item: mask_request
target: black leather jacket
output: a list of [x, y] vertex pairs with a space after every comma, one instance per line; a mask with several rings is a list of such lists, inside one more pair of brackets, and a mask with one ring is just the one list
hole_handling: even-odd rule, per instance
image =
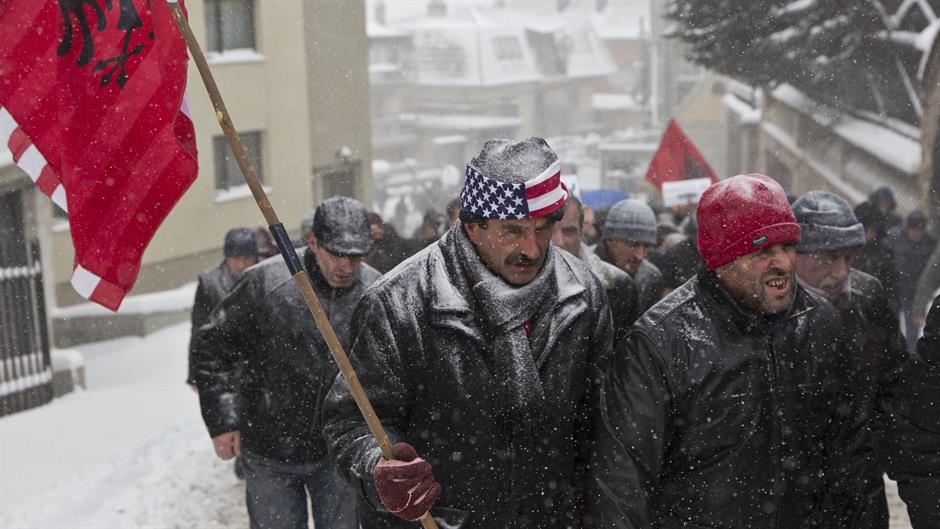
[[876, 432], [883, 432], [885, 419], [879, 411], [884, 409], [885, 400], [897, 384], [900, 368], [907, 361], [908, 355], [904, 338], [900, 332], [898, 316], [890, 307], [886, 291], [874, 277], [853, 268], [848, 276], [850, 295], [831, 300], [841, 315], [844, 326], [843, 336], [848, 339], [849, 345], [856, 359], [856, 367], [852, 372], [852, 385], [873, 414]]
[[[302, 297], [281, 257], [275, 256], [247, 270], [236, 287], [211, 314], [209, 323], [200, 328], [190, 345], [203, 418], [211, 437], [239, 429], [242, 446], [253, 453], [290, 463], [304, 463], [321, 459], [327, 454], [319, 426], [322, 422], [319, 408], [338, 372], [327, 347]], [[367, 286], [379, 277], [378, 272], [364, 264], [360, 267], [352, 287], [332, 288], [320, 272], [312, 253], [308, 250], [304, 257], [304, 264], [319, 299], [344, 347], [348, 346], [349, 322], [353, 309]], [[245, 365], [240, 375], [238, 367], [243, 360]]]
[[799, 287], [789, 312], [757, 321], [740, 310], [712, 273], [703, 271], [647, 312], [615, 353], [613, 366], [602, 388], [599, 408], [590, 523], [591, 528], [804, 528], [819, 522], [821, 506], [829, 493], [838, 511], [839, 527], [866, 528], [887, 527], [887, 516], [877, 498], [884, 492], [880, 482], [871, 480], [870, 435], [847, 387], [851, 353], [840, 340], [839, 320], [833, 306]]
[[919, 340], [916, 353], [904, 367], [896, 392], [889, 401], [889, 415], [891, 419], [885, 439], [884, 451], [890, 476], [898, 482], [900, 494], [907, 506], [914, 529], [931, 529], [940, 527], [940, 298], [936, 298], [928, 314], [923, 337]]
[[[490, 366], [494, 355], [492, 335], [481, 322], [473, 295], [460, 278], [460, 266], [446, 259], [440, 245], [452, 244], [450, 231], [442, 239], [401, 264], [366, 292], [354, 315], [351, 358], [365, 390], [392, 441], [406, 441], [431, 464], [444, 492], [432, 511], [440, 526], [467, 529], [563, 529], [580, 523], [578, 508], [582, 502], [592, 437], [590, 416], [602, 367], [609, 358], [611, 326], [605, 293], [591, 273], [576, 257], [553, 247], [557, 294], [543, 306], [549, 323], [534, 337], [536, 364], [545, 392], [545, 407], [524, 425], [506, 424], [509, 407], [503, 396], [504, 389]], [[360, 519], [363, 529], [417, 527], [415, 523], [394, 518], [379, 504], [371, 475], [380, 453], [344, 383], [338, 381], [329, 393], [324, 432], [339, 469], [361, 493]]]
[[[230, 273], [224, 259], [223, 262], [211, 267], [199, 274], [195, 297], [191, 315], [191, 336], [195, 335], [197, 330], [203, 325], [208, 322], [209, 316], [215, 307], [234, 286], [240, 277], [237, 278]], [[186, 383], [195, 384], [193, 373], [192, 359], [190, 358]]]

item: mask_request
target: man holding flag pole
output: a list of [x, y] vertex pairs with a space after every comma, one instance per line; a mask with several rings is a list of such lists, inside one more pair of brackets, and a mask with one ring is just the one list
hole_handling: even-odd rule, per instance
[[459, 222], [436, 243], [402, 263], [367, 290], [354, 313], [350, 337], [356, 369], [371, 400], [389, 428], [397, 461], [388, 461], [356, 409], [352, 388], [337, 379], [326, 401], [324, 434], [339, 468], [360, 492], [360, 519], [363, 529], [403, 528], [434, 505], [430, 513], [447, 521], [447, 526], [468, 529], [512, 528], [527, 529], [578, 527], [593, 436], [590, 418], [597, 386], [610, 354], [612, 327], [606, 294], [589, 269], [577, 258], [551, 245], [554, 224], [562, 217], [568, 194], [560, 179], [560, 160], [542, 138], [529, 138], [522, 141], [490, 140], [467, 166]]

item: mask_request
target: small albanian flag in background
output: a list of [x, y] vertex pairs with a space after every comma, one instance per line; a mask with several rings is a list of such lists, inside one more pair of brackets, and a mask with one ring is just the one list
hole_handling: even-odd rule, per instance
[[176, 0], [1, 0], [0, 5], [0, 141], [8, 146], [16, 163], [34, 180], [38, 188], [68, 213], [75, 254], [71, 284], [83, 296], [114, 311], [137, 279], [143, 252], [163, 220], [197, 176], [197, 158], [194, 131], [185, 98], [188, 57], [185, 44], [166, 2]]
[[674, 120], [670, 120], [661, 140], [660, 144], [650, 163], [645, 179], [661, 191], [664, 182], [702, 178], [709, 178], [714, 183], [719, 179], [691, 141]]

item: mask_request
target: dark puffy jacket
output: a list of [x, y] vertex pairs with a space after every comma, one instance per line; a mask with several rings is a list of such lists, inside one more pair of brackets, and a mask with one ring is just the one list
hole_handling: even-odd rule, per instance
[[[443, 526], [467, 529], [538, 528], [562, 529], [577, 526], [592, 439], [590, 413], [601, 371], [609, 356], [611, 329], [607, 299], [594, 276], [577, 258], [553, 247], [557, 295], [543, 308], [550, 319], [540, 335], [534, 335], [536, 363], [546, 396], [543, 412], [526, 424], [512, 424], [505, 391], [491, 369], [493, 336], [481, 323], [472, 293], [468, 290], [459, 265], [446, 258], [441, 246], [453, 244], [453, 229], [440, 240], [403, 263], [368, 290], [354, 313], [352, 360], [364, 388], [391, 439], [410, 443], [432, 466], [444, 492], [431, 512]], [[380, 453], [344, 383], [338, 381], [327, 397], [325, 434], [339, 469], [362, 494], [359, 518], [364, 529], [417, 527], [388, 514], [377, 500], [372, 473]]]
[[224, 261], [199, 274], [194, 303], [191, 316], [192, 328], [195, 330], [207, 323], [211, 312], [232, 289], [240, 277], [238, 279], [230, 273]]
[[[645, 259], [640, 265], [636, 273], [631, 276], [635, 282], [639, 291], [640, 315], [647, 310], [662, 298], [664, 286], [663, 275], [659, 268], [648, 259]], [[595, 246], [595, 252], [600, 258], [606, 262], [616, 266], [605, 245], [603, 240]]]
[[[191, 315], [191, 337], [195, 335], [197, 330], [208, 321], [210, 313], [221, 301], [228, 292], [232, 290], [238, 279], [229, 272], [228, 268], [224, 261], [199, 274], [197, 287]], [[187, 384], [195, 384], [192, 359], [190, 356], [187, 378]]]
[[914, 529], [932, 529], [940, 527], [940, 297], [933, 304], [928, 314], [923, 337], [919, 340], [916, 353], [903, 368], [897, 391], [891, 400], [889, 410], [891, 419], [883, 451], [886, 456], [889, 473], [898, 483], [900, 494], [907, 506]]
[[694, 236], [679, 242], [661, 254], [658, 265], [663, 275], [663, 286], [671, 291], [676, 289], [696, 274], [703, 266], [703, 261], [698, 251]]
[[382, 239], [375, 240], [372, 252], [366, 257], [365, 262], [383, 274], [389, 271], [406, 259], [426, 246], [423, 242], [403, 238], [398, 234], [394, 227], [389, 224], [383, 224], [384, 234]]
[[613, 342], [618, 343], [625, 337], [627, 332], [642, 314], [639, 303], [638, 289], [634, 280], [624, 271], [612, 264], [603, 261], [599, 256], [592, 252], [586, 244], [582, 243], [578, 257], [583, 261], [597, 278], [607, 293], [612, 318], [613, 330]]
[[898, 275], [898, 283], [896, 295], [898, 302], [903, 309], [913, 304], [917, 285], [921, 275], [937, 245], [937, 239], [927, 233], [917, 242], [912, 241], [906, 236], [905, 230], [895, 232], [887, 241], [893, 253], [896, 268]]
[[852, 261], [852, 267], [876, 278], [885, 290], [893, 310], [897, 308], [898, 271], [895, 266], [892, 250], [876, 239], [868, 242], [856, 253]]
[[804, 528], [816, 523], [828, 494], [839, 509], [841, 527], [864, 528], [888, 527], [880, 480], [871, 480], [872, 454], [864, 417], [855, 407], [846, 387], [850, 353], [839, 339], [842, 333], [837, 315], [831, 304], [799, 287], [789, 312], [757, 321], [742, 312], [710, 272], [700, 273], [647, 312], [615, 353], [613, 366], [604, 384], [599, 408], [590, 528]]
[[[844, 327], [843, 334], [848, 340], [857, 364], [852, 373], [852, 387], [856, 390], [871, 412], [884, 408], [885, 399], [893, 390], [897, 383], [899, 371], [908, 358], [905, 341], [900, 331], [897, 314], [890, 308], [886, 292], [874, 277], [853, 268], [848, 276], [850, 295], [832, 300], [841, 315]], [[883, 431], [884, 417], [875, 417], [877, 431]]]
[[[327, 347], [299, 291], [280, 256], [269, 259], [246, 271], [236, 287], [212, 313], [209, 323], [201, 328], [192, 340], [191, 351], [204, 421], [211, 437], [230, 431], [240, 430], [242, 447], [251, 452], [285, 462], [300, 463], [321, 460], [327, 452], [317, 423], [322, 423], [319, 407], [338, 372]], [[360, 266], [353, 284], [347, 288], [331, 288], [320, 272], [312, 253], [308, 250], [304, 256], [304, 264], [319, 299], [344, 347], [348, 345], [349, 323], [353, 309], [366, 287], [379, 277], [379, 273], [366, 265]], [[239, 376], [239, 364], [244, 361], [243, 373]]]

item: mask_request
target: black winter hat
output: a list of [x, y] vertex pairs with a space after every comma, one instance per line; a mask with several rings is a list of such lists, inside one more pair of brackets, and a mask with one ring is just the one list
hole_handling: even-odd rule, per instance
[[811, 191], [795, 201], [792, 206], [797, 222], [800, 226], [802, 235], [795, 249], [800, 253], [826, 252], [859, 247], [865, 244], [865, 229], [856, 217], [848, 203], [842, 198], [832, 193], [824, 191]]
[[861, 222], [866, 229], [873, 229], [878, 228], [882, 217], [874, 205], [870, 202], [863, 202], [855, 208], [854, 213], [859, 222]]
[[319, 245], [334, 255], [345, 256], [363, 256], [371, 252], [373, 245], [369, 220], [368, 212], [364, 205], [358, 201], [349, 197], [335, 196], [324, 201], [317, 207], [313, 220], [312, 230], [317, 239]]
[[918, 210], [914, 210], [908, 217], [906, 222], [906, 226], [910, 228], [917, 228], [922, 229], [926, 227], [927, 223], [927, 218], [925, 212]]
[[233, 257], [258, 256], [258, 245], [255, 232], [251, 228], [239, 227], [230, 229], [225, 235], [223, 253], [225, 257]]

